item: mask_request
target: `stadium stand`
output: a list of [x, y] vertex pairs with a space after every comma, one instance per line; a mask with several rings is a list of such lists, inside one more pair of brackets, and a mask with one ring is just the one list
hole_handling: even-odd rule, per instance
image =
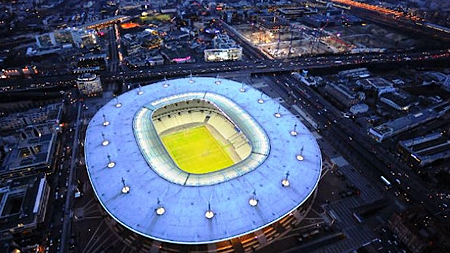
[[[191, 128], [195, 126], [206, 125], [212, 134], [219, 133], [223, 139], [233, 147], [233, 150], [231, 150], [235, 157], [239, 157], [238, 161], [245, 159], [251, 153], [251, 146], [249, 141], [242, 131], [219, 109], [213, 104], [204, 100], [195, 100], [191, 101], [186, 101], [166, 106], [154, 113], [152, 117], [157, 133], [162, 136], [185, 129]], [[212, 126], [215, 130], [210, 130]]]

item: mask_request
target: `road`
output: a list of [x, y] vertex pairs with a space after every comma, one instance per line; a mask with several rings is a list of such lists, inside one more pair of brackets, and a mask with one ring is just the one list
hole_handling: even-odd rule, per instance
[[422, 37], [432, 38], [439, 41], [450, 42], [450, 31], [426, 22], [421, 18], [410, 14], [406, 14], [400, 11], [394, 10], [379, 6], [351, 0], [330, 0], [338, 5], [334, 5], [341, 8], [346, 7], [345, 9], [357, 16], [375, 23], [380, 23], [388, 26], [400, 31], [405, 31], [409, 34], [416, 34]]
[[112, 73], [117, 72], [119, 69], [119, 63], [120, 65], [119, 56], [119, 50], [118, 46], [120, 45], [120, 39], [118, 33], [118, 25], [116, 24], [109, 28], [108, 34], [109, 38], [109, 66], [109, 71]]
[[[368, 66], [382, 66], [388, 64], [404, 64], [410, 62], [428, 64], [432, 61], [441, 60], [450, 60], [450, 50], [432, 50], [434, 51], [412, 52], [405, 53], [393, 52], [370, 54], [366, 53], [342, 55], [318, 56], [305, 57], [280, 60], [249, 60], [230, 62], [204, 63], [192, 63], [165, 65], [138, 70], [125, 70], [119, 73], [115, 72], [103, 71], [99, 72], [103, 82], [144, 82], [163, 78], [188, 76], [191, 72], [194, 75], [204, 75], [225, 72], [237, 72], [249, 74], [290, 72], [304, 70], [321, 70], [341, 68], [354, 68]], [[34, 87], [48, 87], [73, 85], [73, 81], [77, 78], [78, 74], [63, 74], [65, 75], [45, 76], [37, 76], [30, 79], [0, 80], [0, 88], [4, 91], [15, 91], [27, 89]]]
[[78, 108], [77, 113], [77, 117], [75, 123], [75, 134], [73, 139], [72, 152], [70, 164], [69, 174], [67, 180], [67, 191], [64, 208], [64, 217], [62, 230], [61, 237], [61, 246], [59, 252], [63, 253], [67, 252], [68, 246], [68, 241], [70, 237], [71, 229], [71, 221], [73, 214], [72, 206], [73, 200], [74, 190], [74, 186], [73, 182], [76, 175], [76, 168], [75, 164], [77, 159], [78, 149], [80, 141], [79, 138], [80, 134], [79, 130], [80, 128], [81, 102], [77, 102], [77, 106]]

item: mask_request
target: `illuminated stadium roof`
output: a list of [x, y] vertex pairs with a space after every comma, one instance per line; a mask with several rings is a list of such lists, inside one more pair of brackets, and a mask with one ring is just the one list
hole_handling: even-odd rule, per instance
[[[284, 217], [304, 203], [317, 186], [321, 171], [321, 156], [319, 148], [313, 136], [299, 120], [277, 102], [258, 91], [235, 81], [213, 78], [186, 78], [160, 82], [127, 92], [106, 104], [92, 119], [86, 133], [85, 151], [88, 174], [98, 199], [107, 212], [117, 221], [129, 229], [144, 236], [161, 241], [183, 244], [200, 244], [217, 242], [244, 235], [262, 228]], [[194, 175], [179, 170], [170, 159], [152, 125], [148, 124], [140, 124], [138, 114], [148, 110], [152, 111], [175, 101], [198, 99], [199, 96], [219, 105], [227, 114], [245, 132], [252, 144], [253, 157], [265, 157], [253, 160], [252, 155], [231, 167], [216, 172]], [[153, 163], [148, 156], [151, 152], [154, 159]], [[153, 140], [153, 144], [148, 144], [147, 140]], [[135, 138], [143, 138], [139, 142]]]

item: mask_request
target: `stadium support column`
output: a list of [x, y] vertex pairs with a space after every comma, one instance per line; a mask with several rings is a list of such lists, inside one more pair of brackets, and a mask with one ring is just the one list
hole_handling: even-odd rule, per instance
[[150, 253], [158, 253], [160, 251], [160, 247], [162, 243], [159, 241], [155, 241], [157, 240], [153, 241], [152, 245], [151, 246]]
[[255, 230], [255, 234], [260, 245], [262, 246], [266, 244], [267, 244], [267, 239], [263, 232], [261, 230], [257, 230], [256, 232]]
[[208, 252], [216, 252], [217, 250], [217, 245], [215, 243], [211, 243], [207, 245]]
[[232, 246], [236, 253], [241, 253], [245, 252], [245, 251], [240, 240], [237, 238], [233, 238], [235, 239], [231, 239]]

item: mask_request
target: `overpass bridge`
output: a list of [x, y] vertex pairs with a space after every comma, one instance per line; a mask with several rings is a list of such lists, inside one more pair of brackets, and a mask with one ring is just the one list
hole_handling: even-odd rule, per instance
[[132, 18], [129, 16], [120, 15], [116, 16], [100, 20], [81, 26], [80, 28], [87, 29], [101, 29], [108, 26], [112, 25], [118, 22], [125, 22], [130, 20]]
[[[279, 60], [266, 59], [229, 62], [199, 63], [171, 64], [137, 70], [128, 70], [121, 72], [97, 71], [104, 82], [143, 82], [160, 79], [174, 77], [186, 76], [192, 73], [194, 75], [213, 75], [219, 73], [227, 73], [240, 72], [244, 74], [260, 74], [269, 73], [288, 72], [304, 70], [350, 69], [365, 66], [382, 66], [388, 64], [404, 64], [413, 63], [419, 65], [441, 60], [450, 61], [450, 49], [444, 50], [440, 50], [403, 53], [405, 52], [365, 53], [337, 55], [305, 57]], [[16, 91], [20, 89], [28, 89], [33, 86], [38, 87], [60, 86], [73, 85], [71, 82], [77, 79], [78, 74], [62, 74], [53, 76], [36, 76], [31, 79], [9, 79], [0, 81], [0, 88], [10, 86]]]
[[400, 53], [395, 52], [385, 53], [372, 53], [368, 54], [364, 53], [358, 54], [340, 55], [320, 56], [296, 58], [280, 60], [274, 60], [270, 59], [215, 63], [194, 63], [175, 65], [166, 65], [156, 68], [128, 71], [117, 73], [106, 73], [102, 75], [106, 80], [115, 81], [123, 80], [124, 81], [132, 80], [136, 81], [148, 79], [154, 79], [168, 77], [186, 76], [191, 73], [195, 75], [212, 74], [226, 72], [236, 72], [238, 71], [250, 74], [258, 74], [282, 72], [289, 72], [303, 70], [319, 70], [334, 69], [338, 68], [343, 69], [354, 68], [364, 66], [381, 66], [387, 64], [403, 64], [411, 62], [417, 64], [423, 63], [429, 64], [430, 61], [443, 60], [450, 60], [450, 50], [435, 50], [435, 51]]

